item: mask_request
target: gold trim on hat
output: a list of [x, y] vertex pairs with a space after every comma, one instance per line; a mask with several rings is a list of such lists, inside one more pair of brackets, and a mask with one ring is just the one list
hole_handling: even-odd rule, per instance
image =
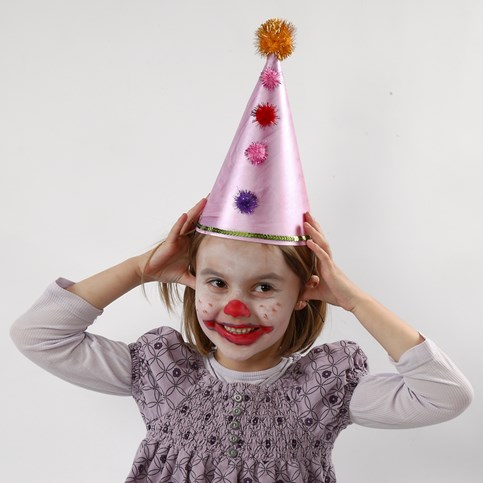
[[197, 228], [204, 231], [227, 236], [237, 237], [252, 238], [257, 239], [278, 241], [283, 242], [300, 242], [309, 240], [311, 236], [305, 235], [295, 235], [291, 236], [279, 235], [273, 235], [254, 233], [238, 231], [234, 231], [219, 229], [220, 228], [206, 226], [199, 223], [196, 224]]

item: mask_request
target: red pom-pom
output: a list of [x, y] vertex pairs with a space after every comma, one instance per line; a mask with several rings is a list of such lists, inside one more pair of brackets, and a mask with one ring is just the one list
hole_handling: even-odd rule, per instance
[[277, 117], [276, 110], [275, 106], [269, 103], [260, 104], [252, 111], [252, 115], [255, 119], [258, 124], [263, 127], [267, 127], [276, 124]]

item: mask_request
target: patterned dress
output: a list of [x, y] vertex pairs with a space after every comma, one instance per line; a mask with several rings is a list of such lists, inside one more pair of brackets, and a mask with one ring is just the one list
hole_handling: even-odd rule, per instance
[[353, 391], [361, 377], [367, 373], [366, 357], [354, 342], [342, 341], [313, 348], [306, 356], [296, 356], [295, 361], [282, 377], [268, 386], [239, 383], [225, 383], [213, 377], [204, 367], [202, 357], [185, 343], [178, 332], [168, 327], [162, 327], [147, 333], [130, 347], [133, 364], [133, 379], [132, 392], [147, 427], [147, 435], [139, 446], [130, 474], [125, 482], [166, 483], [197, 482], [227, 483], [232, 482], [252, 483], [315, 482], [332, 483], [336, 481], [331, 458], [334, 442], [340, 431], [349, 425], [349, 404]]

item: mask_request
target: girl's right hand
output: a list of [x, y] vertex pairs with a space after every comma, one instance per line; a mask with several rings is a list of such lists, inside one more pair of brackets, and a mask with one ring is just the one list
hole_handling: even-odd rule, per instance
[[194, 230], [199, 217], [206, 204], [207, 199], [203, 198], [193, 207], [187, 213], [183, 213], [173, 226], [170, 231], [167, 238], [155, 248], [143, 254], [138, 257], [138, 269], [142, 280], [147, 282], [154, 281], [168, 283], [178, 283], [186, 285], [192, 288], [195, 288], [195, 278], [189, 271], [188, 253], [189, 241], [186, 235]]

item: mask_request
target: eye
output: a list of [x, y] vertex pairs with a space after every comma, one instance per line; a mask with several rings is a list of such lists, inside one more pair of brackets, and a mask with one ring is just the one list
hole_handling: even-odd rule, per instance
[[212, 279], [208, 281], [208, 284], [216, 288], [224, 288], [226, 287], [226, 283], [223, 280], [219, 279]]
[[255, 291], [258, 292], [262, 292], [264, 293], [269, 292], [273, 290], [273, 287], [269, 284], [265, 283], [261, 283], [255, 287]]

